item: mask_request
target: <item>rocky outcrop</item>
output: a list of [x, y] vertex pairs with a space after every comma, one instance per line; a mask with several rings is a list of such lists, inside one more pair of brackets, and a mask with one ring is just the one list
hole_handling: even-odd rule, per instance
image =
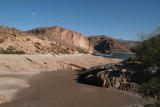
[[55, 27], [44, 27], [38, 28], [28, 31], [27, 32], [38, 35], [42, 35], [45, 38], [52, 41], [58, 41], [66, 45], [72, 45], [78, 47], [80, 47], [84, 49], [92, 51], [93, 50], [93, 46], [92, 45], [85, 36], [76, 32], [66, 29], [63, 28], [58, 26], [53, 26]]
[[127, 44], [126, 46], [126, 43], [120, 41], [109, 37], [104, 35], [99, 35], [95, 36], [92, 36], [88, 37], [88, 39], [91, 43], [92, 42], [94, 49], [99, 52], [106, 53], [130, 53], [130, 49], [129, 51]]
[[159, 69], [155, 68], [156, 69], [151, 68], [145, 69], [138, 68], [132, 65], [128, 65], [123, 62], [121, 63], [101, 66], [93, 67], [84, 72], [82, 72], [79, 76], [78, 81], [84, 83], [98, 86], [110, 88], [114, 88], [118, 89], [135, 93], [141, 93], [141, 84], [145, 82], [146, 82], [147, 78]]

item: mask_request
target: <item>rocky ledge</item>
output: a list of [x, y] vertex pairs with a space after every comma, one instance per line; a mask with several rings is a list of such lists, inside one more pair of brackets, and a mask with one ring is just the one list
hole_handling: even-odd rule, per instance
[[[108, 65], [100, 66], [93, 67], [79, 74], [78, 82], [79, 80], [79, 82], [88, 84], [98, 86], [110, 88], [114, 88], [119, 89], [125, 91], [136, 93], [141, 93], [141, 85], [151, 73], [155, 71], [157, 69], [152, 69], [150, 68], [147, 70], [142, 69], [134, 66], [135, 65], [129, 65], [124, 62], [120, 62], [122, 63]], [[147, 72], [148, 71], [150, 72]]]

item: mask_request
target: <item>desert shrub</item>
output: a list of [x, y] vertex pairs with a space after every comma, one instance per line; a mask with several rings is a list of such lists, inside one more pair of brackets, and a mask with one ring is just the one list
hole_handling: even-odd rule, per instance
[[21, 50], [20, 51], [16, 50], [16, 48], [12, 46], [9, 46], [5, 51], [2, 47], [0, 50], [0, 54], [25, 54], [25, 52]]
[[132, 75], [130, 79], [132, 80], [130, 81], [133, 81], [139, 84], [139, 85], [143, 85], [141, 84], [148, 82], [146, 81], [150, 80], [151, 77], [152, 79], [153, 74], [151, 72], [147, 71], [142, 71], [144, 72], [140, 71], [142, 72], [137, 72]]
[[27, 41], [30, 41], [30, 38], [27, 38]]
[[14, 28], [10, 28], [11, 30], [16, 31], [21, 31], [17, 29], [13, 27]]
[[0, 54], [3, 54], [4, 50], [3, 48], [0, 48]]
[[25, 52], [21, 50], [19, 51], [15, 51], [15, 54], [25, 54]]
[[15, 52], [15, 47], [11, 46], [9, 46], [5, 51], [4, 49], [4, 54], [14, 54]]
[[3, 43], [4, 41], [5, 40], [0, 38], [0, 43]]
[[141, 61], [142, 63], [145, 67], [152, 66], [160, 66], [160, 62], [159, 64], [160, 58], [160, 35], [156, 35], [158, 36], [153, 37], [148, 40], [144, 41], [141, 45], [137, 46], [135, 49], [137, 60]]
[[148, 81], [142, 85], [143, 93], [143, 97], [148, 98], [152, 98], [153, 99], [152, 104], [151, 106], [156, 107], [160, 107], [160, 71], [158, 72]]
[[40, 42], [37, 42], [34, 44], [41, 45]]
[[160, 27], [157, 27], [154, 31], [148, 34], [140, 33], [139, 37], [142, 42], [141, 44], [137, 46], [132, 48], [131, 50], [136, 53], [136, 57], [138, 61], [139, 60], [142, 64], [143, 65], [145, 66], [143, 67], [156, 66], [160, 66], [160, 62], [159, 64], [160, 60]]
[[36, 49], [35, 51], [36, 53], [40, 53], [40, 50]]
[[51, 47], [52, 46], [55, 44], [51, 43]]
[[40, 35], [38, 35], [38, 38], [42, 40], [45, 40], [44, 37], [43, 37]]
[[[136, 54], [136, 60], [141, 62], [142, 63], [142, 67], [145, 68], [152, 67], [156, 67], [160, 68], [160, 27], [157, 27], [154, 31], [148, 34], [141, 33], [139, 36], [142, 42], [141, 44], [137, 46], [132, 48], [132, 49]], [[151, 73], [153, 74], [148, 76], [148, 77], [144, 82], [142, 86], [142, 92], [143, 96], [147, 98], [149, 97], [153, 99], [153, 104], [149, 105], [155, 107], [160, 107], [160, 70], [159, 70], [155, 72], [157, 73]]]
[[76, 50], [80, 53], [87, 54], [89, 53], [85, 50], [81, 48], [77, 47]]
[[137, 59], [138, 58], [134, 55], [131, 55], [129, 59], [127, 60], [132, 61], [136, 61]]

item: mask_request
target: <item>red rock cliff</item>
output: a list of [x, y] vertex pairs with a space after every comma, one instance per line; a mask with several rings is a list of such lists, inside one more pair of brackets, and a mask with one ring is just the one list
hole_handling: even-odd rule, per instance
[[87, 38], [83, 35], [78, 33], [77, 32], [66, 29], [63, 28], [58, 26], [53, 26], [55, 27], [44, 27], [38, 28], [28, 31], [29, 33], [33, 33], [39, 35], [43, 35], [43, 37], [48, 38], [46, 39], [53, 41], [51, 40], [55, 41], [53, 40], [58, 41], [65, 42], [69, 44], [71, 44], [75, 46], [80, 47], [84, 49], [92, 51], [93, 50], [93, 46], [92, 46], [91, 42], [89, 42]]

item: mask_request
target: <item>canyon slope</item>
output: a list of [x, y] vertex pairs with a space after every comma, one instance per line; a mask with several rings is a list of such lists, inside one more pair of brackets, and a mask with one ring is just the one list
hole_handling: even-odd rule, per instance
[[[0, 26], [0, 54], [57, 54], [61, 53], [63, 54], [78, 53], [82, 53], [78, 51], [76, 47], [71, 47], [61, 44], [56, 41], [49, 41], [46, 39], [41, 38], [36, 35], [22, 31], [19, 30], [14, 28], [10, 28], [5, 26]], [[84, 49], [79, 48], [82, 50]]]
[[4, 26], [0, 26], [0, 54], [43, 54], [56, 54], [63, 53], [61, 54], [80, 53], [86, 53], [93, 50], [92, 44], [90, 43], [86, 37], [76, 32], [72, 31], [60, 27], [54, 26], [56, 27], [42, 28], [38, 28], [33, 30], [27, 31], [21, 31], [17, 29]]
[[88, 39], [93, 45], [95, 50], [99, 52], [106, 53], [131, 53], [129, 48], [127, 47], [129, 47], [126, 43], [115, 39], [107, 36], [105, 35], [97, 35], [95, 36], [89, 36]]
[[52, 26], [54, 27], [42, 27], [27, 31], [29, 33], [34, 34], [38, 36], [40, 36], [50, 41], [56, 41], [62, 44], [64, 44], [68, 46], [74, 46], [82, 48], [86, 50], [92, 51], [93, 50], [93, 46], [92, 45], [84, 35], [77, 33], [77, 32], [62, 28], [63, 27], [56, 26]]

